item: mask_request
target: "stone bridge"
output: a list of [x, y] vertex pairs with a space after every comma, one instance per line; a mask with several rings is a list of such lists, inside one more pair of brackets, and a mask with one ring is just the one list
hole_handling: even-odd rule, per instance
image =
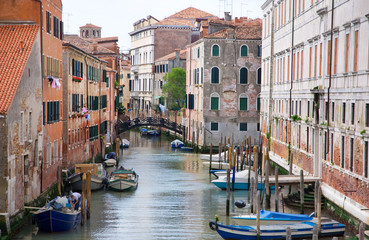
[[120, 120], [118, 124], [117, 129], [118, 134], [120, 134], [131, 129], [139, 127], [150, 126], [162, 127], [175, 132], [179, 134], [183, 134], [183, 126], [174, 122], [170, 122], [168, 119], [156, 117], [147, 117], [145, 118], [137, 118], [129, 120], [124, 122]]

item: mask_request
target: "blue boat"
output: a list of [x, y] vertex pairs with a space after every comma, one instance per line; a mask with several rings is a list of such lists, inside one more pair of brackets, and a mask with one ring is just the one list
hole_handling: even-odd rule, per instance
[[177, 139], [171, 142], [172, 149], [173, 148], [182, 148], [184, 145], [185, 144], [181, 141]]
[[[287, 227], [291, 229], [291, 239], [306, 238], [311, 238], [313, 234], [313, 227], [318, 224], [318, 219], [314, 219], [310, 221], [304, 221], [299, 223], [289, 224], [263, 225], [260, 226], [260, 232], [259, 239], [286, 239], [286, 233]], [[257, 232], [257, 228], [255, 225], [251, 226], [245, 226], [225, 225], [216, 221], [213, 221], [208, 224], [212, 230], [217, 231], [220, 236], [224, 239], [247, 240], [251, 240], [258, 239]], [[326, 218], [322, 218], [321, 225], [321, 229], [320, 236], [328, 237], [329, 236], [342, 236], [345, 231], [345, 225], [331, 219]]]
[[[283, 213], [271, 211], [264, 210], [260, 210], [260, 224], [262, 225], [279, 224], [285, 224], [298, 223], [304, 221], [309, 221], [313, 220], [313, 217], [308, 215], [299, 214]], [[242, 225], [254, 225], [256, 222], [256, 218], [257, 218], [256, 214], [250, 214], [248, 215], [242, 215], [231, 217], [234, 219], [238, 220], [239, 223], [242, 223]]]
[[73, 229], [77, 227], [81, 220], [81, 212], [67, 209], [67, 211], [50, 209], [41, 209], [33, 214], [35, 220], [40, 231], [47, 232], [60, 232], [67, 231]]
[[147, 134], [150, 136], [158, 136], [159, 134], [160, 133], [156, 130], [151, 130], [147, 131]]

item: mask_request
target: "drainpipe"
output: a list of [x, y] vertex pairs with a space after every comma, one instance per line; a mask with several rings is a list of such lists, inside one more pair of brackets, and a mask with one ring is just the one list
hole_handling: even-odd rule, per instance
[[[43, 23], [42, 8], [43, 10], [42, 0], [34, 0], [40, 3], [40, 44], [41, 60], [42, 78], [42, 85], [41, 83], [42, 91], [42, 102], [43, 100], [43, 70], [44, 72], [43, 65], [43, 30], [42, 32]], [[41, 165], [40, 180], [40, 193], [44, 192], [43, 191], [42, 187], [43, 183], [43, 167], [44, 151], [42, 151]], [[43, 147], [42, 149], [44, 150]], [[44, 112], [44, 109], [43, 110]]]
[[333, 32], [334, 14], [334, 0], [332, 0], [332, 4], [331, 23], [331, 31], [330, 36], [331, 34], [330, 51], [330, 57], [329, 55], [330, 61], [329, 82], [329, 83], [327, 91], [327, 98], [328, 104], [327, 115], [327, 143], [326, 141], [327, 147], [327, 151], [323, 154], [327, 155], [329, 153], [330, 147], [329, 133], [330, 115], [330, 94], [332, 75], [332, 64], [333, 46]]
[[290, 88], [289, 111], [289, 123], [290, 127], [289, 140], [288, 159], [288, 161], [290, 160], [291, 152], [291, 148], [292, 128], [292, 93], [293, 87], [294, 67], [294, 31], [295, 11], [295, 1], [292, 1], [292, 28], [291, 33], [292, 31], [291, 38], [291, 73], [290, 71], [291, 77]]

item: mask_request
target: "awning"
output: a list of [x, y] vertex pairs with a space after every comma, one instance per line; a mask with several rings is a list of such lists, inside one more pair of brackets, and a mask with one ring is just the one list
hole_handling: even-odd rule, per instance
[[161, 98], [161, 96], [157, 96], [153, 99], [157, 99]]

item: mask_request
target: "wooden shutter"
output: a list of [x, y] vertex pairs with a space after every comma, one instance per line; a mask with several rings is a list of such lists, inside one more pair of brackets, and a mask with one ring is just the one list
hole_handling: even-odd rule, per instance
[[247, 46], [243, 45], [241, 48], [241, 57], [247, 57], [248, 53], [247, 48]]
[[212, 97], [211, 100], [211, 110], [219, 110], [219, 98], [217, 97]]
[[247, 110], [247, 98], [240, 98], [240, 110]]
[[211, 83], [219, 83], [219, 69], [217, 67], [213, 67], [212, 69], [211, 78]]
[[218, 45], [214, 45], [212, 49], [212, 56], [219, 56], [219, 46]]

